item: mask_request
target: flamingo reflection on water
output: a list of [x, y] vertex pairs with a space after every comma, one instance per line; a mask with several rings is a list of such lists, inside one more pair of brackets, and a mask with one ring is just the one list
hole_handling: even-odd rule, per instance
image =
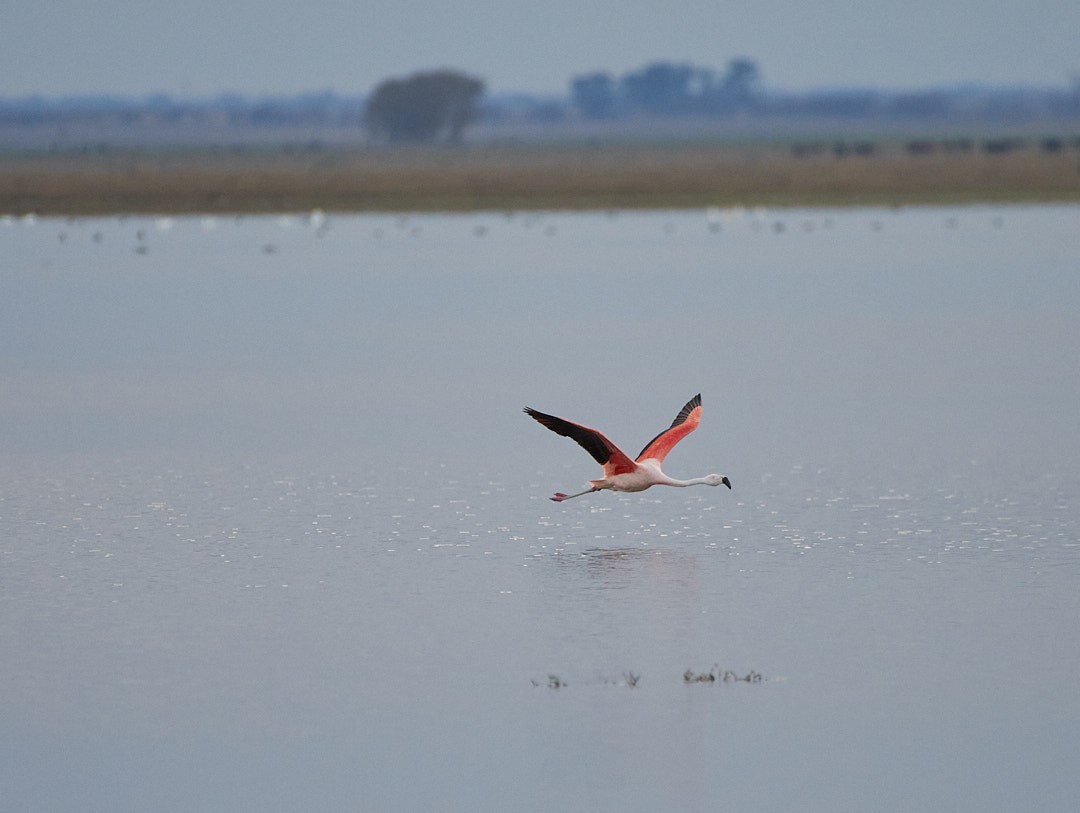
[[523, 411], [557, 434], [573, 439], [604, 467], [604, 477], [590, 481], [591, 488], [575, 494], [557, 493], [549, 499], [558, 502], [606, 489], [629, 492], [643, 491], [654, 485], [681, 487], [703, 484], [713, 486], [724, 485], [731, 489], [729, 477], [717, 474], [685, 480], [673, 479], [662, 472], [661, 464], [674, 445], [699, 426], [702, 407], [699, 393], [682, 408], [669, 428], [660, 433], [648, 443], [636, 459], [632, 460], [604, 435], [597, 430], [526, 407]]

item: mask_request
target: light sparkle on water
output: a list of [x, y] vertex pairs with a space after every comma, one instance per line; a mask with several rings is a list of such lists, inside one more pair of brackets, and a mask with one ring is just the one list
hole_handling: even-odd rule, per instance
[[[1079, 399], [1080, 209], [1054, 206], [950, 209], [421, 216], [342, 216], [3, 221], [0, 279], [0, 672], [4, 794], [22, 809], [267, 809], [287, 804], [328, 809], [700, 809], [726, 806], [834, 809], [1063, 809], [1080, 791], [1068, 761], [1080, 743], [1077, 618], [1080, 607], [1080, 441], [1072, 417]], [[582, 418], [628, 444], [664, 427], [679, 404], [702, 390], [703, 425], [667, 459], [672, 474], [728, 471], [735, 491], [704, 495], [656, 488], [639, 495], [600, 494], [555, 507], [546, 495], [596, 476], [587, 454], [520, 417], [526, 402]], [[761, 684], [686, 684], [713, 667], [763, 675]]]

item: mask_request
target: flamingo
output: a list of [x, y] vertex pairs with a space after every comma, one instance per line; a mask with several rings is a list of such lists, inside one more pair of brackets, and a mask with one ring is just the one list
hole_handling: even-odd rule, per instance
[[573, 439], [604, 467], [604, 478], [590, 481], [591, 488], [575, 494], [557, 493], [549, 499], [558, 502], [606, 489], [629, 492], [643, 491], [654, 485], [681, 487], [703, 484], [713, 486], [724, 485], [731, 489], [730, 478], [719, 474], [712, 474], [687, 480], [673, 479], [662, 472], [661, 464], [674, 445], [699, 426], [702, 408], [700, 393], [684, 405], [668, 429], [661, 432], [648, 443], [633, 461], [604, 435], [597, 430], [526, 407], [525, 412], [553, 432]]

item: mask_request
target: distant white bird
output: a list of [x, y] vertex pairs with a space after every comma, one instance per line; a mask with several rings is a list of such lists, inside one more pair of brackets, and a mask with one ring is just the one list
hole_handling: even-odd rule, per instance
[[604, 468], [604, 478], [590, 481], [591, 487], [584, 491], [570, 495], [558, 492], [549, 499], [558, 502], [605, 489], [629, 492], [643, 491], [654, 485], [681, 487], [703, 484], [717, 486], [722, 484], [731, 489], [729, 477], [717, 474], [686, 480], [678, 480], [667, 476], [661, 469], [661, 464], [674, 445], [699, 426], [702, 408], [700, 393], [685, 405], [670, 426], [649, 442], [635, 460], [631, 459], [599, 431], [561, 418], [542, 413], [530, 407], [523, 409], [527, 414], [557, 434], [571, 438], [586, 450]]

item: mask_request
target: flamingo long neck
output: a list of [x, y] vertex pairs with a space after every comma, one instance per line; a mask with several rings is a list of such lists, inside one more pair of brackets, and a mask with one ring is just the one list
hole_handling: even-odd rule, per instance
[[698, 477], [685, 480], [680, 480], [673, 478], [668, 478], [663, 484], [676, 487], [685, 487], [702, 484], [709, 484], [708, 478], [703, 477]]

